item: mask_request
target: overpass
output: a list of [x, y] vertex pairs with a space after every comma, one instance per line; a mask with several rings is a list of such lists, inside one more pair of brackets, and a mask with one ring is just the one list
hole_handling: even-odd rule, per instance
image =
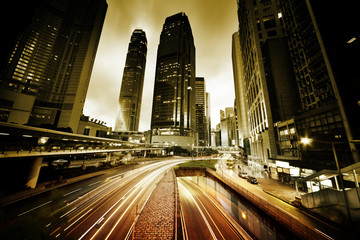
[[[47, 157], [54, 157], [93, 154], [106, 154], [106, 161], [110, 161], [111, 154], [115, 152], [127, 152], [134, 151], [143, 153], [145, 156], [147, 152], [158, 152], [165, 148], [157, 147], [153, 147], [149, 144], [145, 143], [139, 143], [124, 141], [117, 139], [105, 138], [82, 135], [41, 128], [9, 123], [0, 122], [0, 163], [12, 161], [14, 165], [19, 166], [18, 161], [25, 161], [29, 164], [19, 164], [23, 166], [29, 165], [28, 176], [25, 185], [33, 189], [36, 185], [43, 159]], [[3, 175], [11, 169], [1, 167]]]

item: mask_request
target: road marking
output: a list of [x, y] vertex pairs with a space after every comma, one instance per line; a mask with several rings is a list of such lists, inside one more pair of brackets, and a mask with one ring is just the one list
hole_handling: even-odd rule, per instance
[[334, 239], [333, 238], [319, 230], [315, 228], [316, 231], [330, 239]]
[[103, 181], [99, 181], [92, 183], [87, 186], [92, 186], [96, 184], [101, 183]]
[[75, 207], [69, 211], [61, 216], [59, 217], [62, 218], [77, 208]]
[[48, 204], [52, 202], [53, 201], [49, 201], [45, 203], [31, 209], [27, 211], [17, 215], [17, 216], [21, 216], [30, 212], [39, 208]]
[[121, 176], [122, 178], [124, 174], [125, 173], [120, 173], [122, 174], [118, 174], [111, 177], [106, 178], [107, 180]]
[[67, 196], [73, 193], [81, 190], [83, 188], [78, 188], [80, 189], [77, 189], [68, 193], [64, 194], [63, 197]]

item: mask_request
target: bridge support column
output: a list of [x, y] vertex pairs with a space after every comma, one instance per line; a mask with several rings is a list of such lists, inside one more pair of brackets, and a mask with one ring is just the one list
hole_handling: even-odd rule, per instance
[[106, 162], [110, 162], [111, 160], [111, 152], [107, 152], [106, 155]]
[[40, 171], [43, 159], [43, 157], [37, 157], [33, 159], [30, 165], [30, 167], [28, 175], [25, 186], [31, 188], [35, 188], [36, 186]]

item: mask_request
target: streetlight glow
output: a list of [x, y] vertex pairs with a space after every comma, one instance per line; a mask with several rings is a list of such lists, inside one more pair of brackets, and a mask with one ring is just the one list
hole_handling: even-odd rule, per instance
[[311, 143], [312, 141], [312, 139], [305, 137], [306, 138], [301, 138], [300, 141], [302, 144], [307, 145]]

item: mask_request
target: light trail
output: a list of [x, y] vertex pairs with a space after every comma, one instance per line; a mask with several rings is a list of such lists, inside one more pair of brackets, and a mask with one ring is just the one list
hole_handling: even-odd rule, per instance
[[[159, 175], [163, 172], [182, 162], [186, 161], [182, 159], [174, 162], [159, 162], [141, 167], [105, 178], [108, 181], [101, 180], [88, 184], [88, 186], [98, 185], [54, 212], [50, 215], [56, 214], [58, 219], [66, 219], [66, 224], [61, 226], [66, 235], [61, 234], [63, 238], [74, 237], [74, 234], [81, 239], [92, 237], [95, 231], [99, 233], [104, 231], [104, 227], [110, 224], [111, 232], [107, 232], [107, 238], [113, 234], [121, 221], [128, 215], [131, 208], [135, 203], [141, 199], [140, 209], [144, 209], [145, 203], [141, 206], [144, 198], [139, 198], [148, 190], [150, 185], [156, 186], [154, 182], [158, 177], [160, 181]], [[62, 195], [67, 196], [86, 189], [79, 188]], [[58, 225], [50, 222], [46, 227], [50, 229]], [[61, 229], [57, 229], [50, 234], [54, 239], [56, 232]], [[120, 192], [127, 188], [126, 193], [119, 196]], [[102, 217], [94, 219], [95, 213]], [[115, 204], [108, 202], [115, 198]], [[114, 217], [121, 214], [120, 219]], [[31, 210], [41, 207], [43, 204]]]
[[217, 210], [226, 221], [227, 224], [234, 233], [236, 235], [241, 239], [253, 240], [253, 238], [236, 222], [222, 207], [219, 203], [198, 185], [194, 183], [190, 180], [184, 180], [180, 180], [183, 181], [192, 186], [196, 188], [203, 193], [205, 197], [210, 201], [207, 201], [217, 209]]
[[76, 192], [81, 190], [83, 188], [78, 188], [80, 189], [77, 189], [63, 195], [63, 197], [64, 197]]
[[[143, 179], [133, 187], [114, 204], [98, 219], [105, 218], [105, 216], [122, 200], [124, 200], [114, 211], [103, 223], [101, 226], [94, 234], [91, 238], [92, 239], [96, 236], [119, 210], [126, 202], [131, 196], [135, 194], [137, 190], [142, 189], [136, 196], [132, 202], [129, 205], [115, 225], [112, 230], [108, 235], [109, 236], [115, 228], [125, 214], [130, 208], [130, 207], [134, 202], [141, 194], [145, 188], [147, 186], [162, 172], [166, 169], [174, 166], [178, 164], [180, 162], [176, 162], [162, 167], [163, 168], [157, 169], [156, 168], [155, 173], [152, 173]], [[144, 171], [155, 168], [160, 165], [164, 165], [164, 163], [157, 163], [151, 166], [146, 166], [140, 170]], [[98, 220], [78, 239], [80, 240], [86, 236], [97, 224], [99, 220]], [[131, 179], [127, 180], [129, 181], [129, 182], [134, 180]], [[135, 174], [136, 173], [132, 172], [131, 175]], [[142, 172], [139, 170], [138, 168], [138, 172]], [[119, 187], [118, 185], [117, 188]]]
[[98, 181], [93, 183], [92, 183], [87, 186], [91, 186], [101, 183], [103, 181]]
[[59, 217], [62, 218], [76, 209], [76, 207], [75, 207], [69, 211], [61, 216]]
[[333, 238], [319, 230], [315, 228], [315, 231], [319, 232], [321, 234], [329, 239], [334, 240]]
[[213, 239], [217, 239], [215, 234], [206, 218], [204, 214], [195, 200], [192, 195], [180, 181], [179, 184], [183, 190], [186, 194], [189, 199], [192, 200], [200, 213], [210, 233], [213, 238]]
[[63, 230], [66, 231], [73, 225], [82, 218], [86, 215], [91, 211], [93, 210], [91, 209], [89, 210], [80, 217], [66, 228]]
[[[144, 185], [142, 184], [137, 187], [142, 189], [141, 190], [136, 196], [126, 209], [118, 220], [112, 228], [111, 230], [105, 239], [106, 240], [108, 239], [119, 223], [124, 216], [127, 211], [128, 211], [135, 201], [141, 194], [145, 189], [158, 175], [163, 172], [168, 168], [170, 167], [166, 166], [161, 169], [157, 170], [155, 173], [154, 172], [152, 177], [151, 174], [149, 180], [143, 179], [146, 180]], [[92, 237], [91, 240], [93, 239]], [[100, 229], [99, 230], [100, 232]]]

